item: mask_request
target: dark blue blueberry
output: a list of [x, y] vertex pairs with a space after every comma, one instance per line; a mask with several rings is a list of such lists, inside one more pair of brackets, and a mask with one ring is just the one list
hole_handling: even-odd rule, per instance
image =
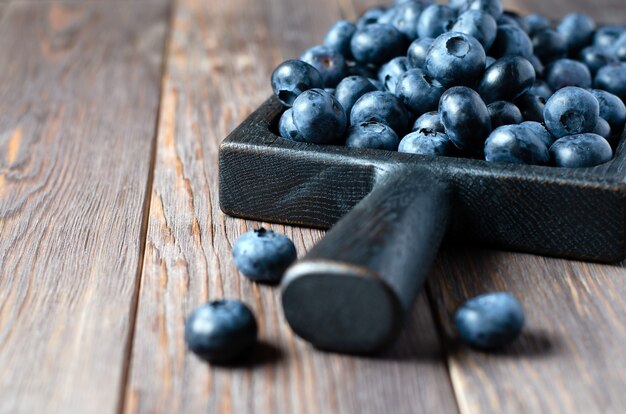
[[626, 102], [626, 63], [616, 63], [607, 65], [599, 69], [595, 77], [594, 84], [594, 88], [602, 89], [611, 93], [619, 97], [622, 101]]
[[540, 31], [545, 29], [549, 29], [551, 26], [550, 20], [544, 16], [537, 14], [531, 14], [524, 17], [526, 24], [528, 27], [528, 34], [531, 36]]
[[464, 303], [457, 311], [455, 317], [455, 323], [460, 336], [463, 340], [473, 347], [487, 350], [501, 347], [509, 343], [519, 336], [523, 328], [525, 319], [524, 311], [519, 301], [509, 294], [504, 292], [495, 292], [478, 296]]
[[591, 133], [585, 133], [559, 138], [550, 148], [550, 155], [554, 165], [559, 167], [574, 168], [592, 167], [609, 161], [613, 155], [611, 147], [607, 140], [597, 134]]
[[449, 32], [443, 34], [436, 38], [427, 54], [424, 66], [424, 71], [432, 78], [437, 80], [446, 87], [461, 85], [466, 86], [474, 86], [482, 76], [485, 69], [486, 61], [486, 57], [485, 52], [481, 44], [473, 37], [461, 33]]
[[347, 72], [348, 76], [361, 76], [369, 78], [376, 78], [378, 72], [379, 66], [370, 64], [365, 64], [361, 63], [348, 61], [346, 62], [347, 68]]
[[581, 88], [575, 87], [566, 87], [555, 92], [545, 104], [544, 113], [544, 118], [547, 130], [555, 137], [559, 138], [564, 136], [591, 132], [594, 130], [596, 121], [599, 116], [599, 106], [598, 101], [591, 92]]
[[530, 29], [525, 19], [517, 13], [509, 10], [509, 11], [505, 10], [502, 15], [497, 21], [498, 26], [505, 25], [514, 25], [518, 27], [528, 34]]
[[417, 28], [420, 15], [424, 5], [418, 2], [410, 1], [395, 6], [390, 9], [379, 19], [378, 23], [388, 23], [394, 26], [399, 31], [404, 34], [409, 41], [414, 41], [417, 37]]
[[454, 151], [454, 146], [446, 134], [444, 133], [428, 129], [420, 129], [405, 136], [400, 142], [398, 149], [398, 152], [414, 154], [438, 156], [450, 156]]
[[423, 114], [416, 119], [412, 128], [412, 131], [417, 131], [421, 129], [426, 129], [431, 130], [436, 132], [440, 132], [444, 133], [445, 131], [438, 112], [436, 111], [432, 111]]
[[395, 131], [397, 135], [402, 136], [408, 130], [410, 121], [408, 112], [400, 101], [392, 94], [388, 92], [378, 91], [374, 91], [365, 94], [357, 100], [352, 109], [350, 115], [350, 121], [353, 126], [368, 121], [373, 121], [382, 123], [390, 127]]
[[535, 33], [532, 37], [532, 41], [534, 53], [542, 62], [546, 64], [555, 60], [565, 58], [567, 54], [567, 45], [562, 35], [556, 31], [548, 28]]
[[449, 89], [442, 95], [439, 106], [440, 117], [446, 133], [455, 146], [462, 150], [474, 153], [481, 153], [483, 148], [484, 141], [491, 131], [491, 123], [488, 109], [478, 93], [471, 89], [466, 87], [454, 87]]
[[626, 61], [626, 32], [624, 32], [616, 41], [613, 47], [612, 46], [612, 51], [616, 58], [621, 61]]
[[346, 68], [345, 59], [342, 54], [330, 47], [321, 45], [319, 45], [308, 49], [301, 57], [301, 60], [310, 64], [318, 70], [322, 76], [325, 87], [335, 87], [338, 83], [346, 74]]
[[419, 18], [417, 26], [418, 38], [435, 38], [448, 30], [454, 22], [456, 18], [456, 11], [446, 5], [432, 4], [423, 10]]
[[484, 50], [488, 50], [495, 40], [497, 31], [497, 24], [493, 17], [485, 11], [475, 10], [468, 10], [460, 15], [450, 31], [463, 33], [475, 37], [482, 45]]
[[525, 32], [517, 26], [508, 24], [498, 26], [496, 39], [489, 52], [493, 57], [516, 56], [520, 56], [530, 58], [533, 54], [533, 48], [531, 40]]
[[189, 349], [204, 360], [219, 363], [229, 362], [241, 356], [255, 344], [258, 330], [254, 314], [245, 304], [237, 300], [219, 300], [210, 302], [193, 310], [186, 320], [185, 325], [185, 340]]
[[485, 161], [501, 163], [527, 164], [534, 165], [544, 165], [548, 163], [549, 159], [548, 148], [541, 139], [537, 136], [533, 130], [522, 125], [505, 125], [495, 129], [489, 136], [485, 142], [484, 147]]
[[412, 67], [417, 68], [423, 68], [427, 53], [431, 46], [434, 41], [434, 38], [419, 38], [412, 42], [408, 49], [407, 56]]
[[302, 141], [302, 140], [293, 121], [292, 112], [292, 108], [288, 108], [281, 116], [279, 123], [279, 132], [280, 136], [287, 140], [296, 141]]
[[497, 101], [487, 105], [491, 121], [491, 125], [493, 129], [497, 128], [503, 125], [519, 124], [523, 122], [523, 117], [519, 109], [512, 103], [505, 101]]
[[553, 91], [545, 81], [537, 79], [533, 85], [528, 92], [531, 94], [542, 97], [546, 100], [553, 94]]
[[593, 40], [593, 45], [603, 48], [612, 48], [615, 43], [620, 36], [626, 31], [626, 26], [604, 26], [597, 29], [594, 35]]
[[462, 13], [468, 10], [478, 10], [483, 11], [488, 13], [497, 21], [502, 16], [503, 12], [503, 8], [501, 0], [467, 0], [461, 10]]
[[544, 75], [545, 69], [545, 67], [541, 61], [536, 55], [531, 55], [528, 59], [535, 71], [536, 77], [541, 79]]
[[397, 83], [396, 94], [400, 101], [406, 105], [414, 114], [420, 115], [433, 110], [437, 109], [439, 100], [445, 89], [437, 80], [433, 79], [421, 69], [411, 69], [402, 75]]
[[401, 56], [392, 59], [381, 67], [378, 73], [378, 79], [384, 86], [384, 88], [390, 92], [395, 94], [397, 84], [400, 77], [411, 67], [407, 57]]
[[618, 62], [618, 60], [613, 53], [604, 48], [596, 46], [590, 46], [583, 49], [580, 53], [579, 60], [586, 65], [590, 72], [592, 76], [596, 76], [595, 75], [599, 69], [609, 64]]
[[290, 239], [283, 235], [270, 230], [262, 228], [242, 234], [238, 239], [233, 246], [232, 256], [238, 269], [244, 276], [255, 281], [271, 283], [276, 283], [280, 281], [284, 272], [290, 264], [296, 260], [297, 256], [296, 249]]
[[498, 60], [487, 69], [479, 85], [478, 91], [486, 103], [489, 103], [500, 100], [512, 100], [529, 90], [533, 85], [535, 81], [535, 70], [529, 61], [523, 57], [515, 56], [509, 56]]
[[525, 121], [530, 121], [543, 122], [543, 113], [546, 100], [541, 96], [534, 95], [528, 92], [516, 98], [513, 102], [520, 110]]
[[592, 18], [585, 14], [579, 13], [572, 13], [565, 16], [557, 27], [557, 31], [562, 35], [565, 40], [567, 47], [570, 52], [576, 52], [580, 50], [591, 42], [596, 26]]
[[380, 149], [392, 151], [396, 150], [400, 141], [396, 133], [388, 126], [384, 124], [372, 121], [368, 121], [351, 126], [348, 130], [345, 146], [353, 148], [363, 148]]
[[304, 92], [294, 101], [293, 108], [293, 121], [299, 133], [299, 137], [303, 142], [307, 142], [319, 144], [329, 144], [337, 142], [343, 135], [347, 126], [347, 117], [345, 112], [341, 105], [333, 95], [321, 89], [311, 89]]
[[364, 27], [358, 30], [353, 36], [351, 42], [351, 50], [354, 57], [358, 62], [380, 65], [397, 56], [405, 55], [405, 37], [393, 26], [389, 24], [381, 24], [375, 23]]
[[547, 131], [544, 125], [538, 122], [534, 121], [526, 121], [519, 124], [531, 130], [544, 144], [548, 149], [556, 139]]
[[378, 19], [386, 12], [386, 9], [382, 7], [373, 7], [366, 10], [357, 21], [356, 25], [358, 30], [368, 25], [377, 23]]
[[347, 59], [351, 59], [352, 55], [350, 45], [351, 39], [356, 30], [356, 25], [350, 21], [344, 20], [339, 20], [330, 28], [325, 37], [324, 44], [325, 46], [330, 47], [343, 55]]
[[583, 88], [591, 88], [592, 84], [592, 79], [590, 71], [585, 64], [571, 59], [560, 59], [552, 62], [548, 67], [545, 80], [553, 90], [557, 90], [567, 86], [577, 86]]
[[287, 60], [279, 65], [273, 72], [271, 78], [271, 84], [275, 95], [280, 100], [282, 104], [289, 107], [300, 94], [306, 90], [314, 88], [322, 88], [324, 83], [323, 79], [319, 71], [309, 64], [299, 60]]
[[626, 121], [626, 106], [620, 98], [606, 91], [602, 90], [594, 89], [592, 93], [598, 101], [599, 105], [599, 113], [600, 117], [606, 120], [610, 126], [611, 132], [619, 138], [623, 132]]
[[348, 116], [355, 102], [366, 93], [376, 91], [377, 87], [367, 78], [360, 76], [350, 76], [343, 79], [337, 86], [335, 90], [335, 96], [345, 111]]
[[611, 143], [611, 129], [609, 124], [606, 120], [601, 117], [600, 116], [597, 120], [595, 128], [593, 132], [594, 133], [604, 138]]

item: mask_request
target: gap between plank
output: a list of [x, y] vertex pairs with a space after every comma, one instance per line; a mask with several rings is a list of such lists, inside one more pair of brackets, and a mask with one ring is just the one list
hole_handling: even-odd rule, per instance
[[177, 0], [170, 0], [166, 10], [168, 23], [166, 29], [165, 40], [162, 51], [162, 57], [160, 73], [160, 82], [153, 140], [150, 150], [150, 163], [146, 185], [140, 239], [140, 249], [139, 260], [135, 277], [135, 286], [130, 309], [129, 330], [126, 341], [122, 377], [120, 388], [118, 407], [117, 412], [123, 414], [128, 392], [127, 388], [130, 375], [132, 354], [136, 329], [136, 324], [143, 271], [152, 196], [158, 146], [159, 127], [161, 116], [162, 100], [167, 72], [169, 53], [173, 28], [175, 11], [177, 7]]

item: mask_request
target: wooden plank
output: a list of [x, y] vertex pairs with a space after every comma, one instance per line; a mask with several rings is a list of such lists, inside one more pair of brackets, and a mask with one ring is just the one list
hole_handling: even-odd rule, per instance
[[141, 262], [147, 193], [158, 112], [162, 55], [168, 19], [168, 2], [161, 1], [148, 8], [138, 5], [110, 5], [102, 3], [71, 3], [11, 4], [0, 27], [0, 214], [0, 391], [0, 413], [64, 412], [113, 412], [118, 408], [120, 391], [124, 386], [130, 335], [136, 301], [138, 269]]
[[[240, 234], [260, 224], [224, 217], [218, 206], [216, 157], [220, 140], [269, 95], [269, 75], [274, 66], [287, 57], [297, 56], [307, 47], [320, 41], [326, 29], [340, 13], [334, 1], [304, 2], [293, 0], [231, 0], [216, 8], [198, 0], [181, 0], [175, 13], [163, 91], [154, 182], [131, 368], [125, 406], [125, 412], [270, 412], [274, 413], [319, 412], [399, 413], [426, 412], [453, 413], [457, 410], [428, 305], [422, 295], [403, 337], [388, 354], [378, 359], [343, 356], [318, 352], [293, 335], [283, 318], [278, 289], [251, 283], [239, 275], [230, 258], [231, 245]], [[238, 297], [251, 305], [260, 321], [260, 337], [264, 344], [248, 364], [235, 369], [207, 366], [186, 351], [183, 339], [183, 321], [192, 308], [207, 300], [221, 297]], [[284, 232], [294, 240], [301, 256], [322, 236], [320, 231], [271, 225], [274, 229]], [[356, 13], [352, 7], [344, 13]]]

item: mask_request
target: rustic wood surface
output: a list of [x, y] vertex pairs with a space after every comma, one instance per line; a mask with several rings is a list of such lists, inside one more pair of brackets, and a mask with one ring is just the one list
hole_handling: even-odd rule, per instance
[[[437, 413], [620, 412], [626, 405], [626, 328], [626, 272], [622, 265], [601, 265], [464, 247], [442, 251], [399, 343], [378, 359], [320, 353], [293, 335], [283, 318], [277, 289], [243, 280], [232, 264], [229, 249], [238, 235], [261, 224], [225, 217], [218, 208], [217, 155], [218, 142], [269, 95], [268, 77], [274, 65], [321, 41], [325, 29], [338, 17], [352, 18], [378, 0], [230, 0], [226, 1], [176, 0], [170, 19], [168, 0], [60, 2], [29, 0], [0, 1], [0, 311], [0, 413], [63, 412], [186, 412]], [[186, 352], [181, 329], [186, 313], [206, 299], [237, 296], [251, 305], [259, 319], [262, 344], [248, 361], [233, 367], [210, 367]], [[488, 290], [510, 290], [526, 306], [529, 326], [521, 340], [501, 353], [487, 354], [469, 350], [457, 342], [449, 320], [460, 301]], [[539, 11], [555, 18], [579, 8], [606, 22], [626, 22], [626, 7], [621, 0], [592, 2], [514, 1], [505, 4], [520, 11]], [[301, 256], [323, 235], [321, 231], [265, 224], [292, 237]]]

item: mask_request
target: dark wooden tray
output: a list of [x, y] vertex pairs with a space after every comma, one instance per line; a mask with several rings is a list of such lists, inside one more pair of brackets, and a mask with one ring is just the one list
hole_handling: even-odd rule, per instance
[[368, 194], [378, 179], [399, 166], [426, 169], [452, 184], [454, 209], [448, 240], [478, 242], [506, 249], [592, 261], [615, 262], [625, 259], [626, 207], [626, 151], [623, 139], [612, 161], [597, 167], [576, 169], [491, 163], [481, 160], [413, 155], [379, 150], [360, 150], [337, 146], [324, 146], [288, 141], [275, 134], [277, 120], [283, 108], [276, 99], [270, 98], [224, 140], [219, 153], [220, 177], [220, 202], [222, 210], [229, 215], [263, 221], [285, 223], [302, 226], [328, 228]]

